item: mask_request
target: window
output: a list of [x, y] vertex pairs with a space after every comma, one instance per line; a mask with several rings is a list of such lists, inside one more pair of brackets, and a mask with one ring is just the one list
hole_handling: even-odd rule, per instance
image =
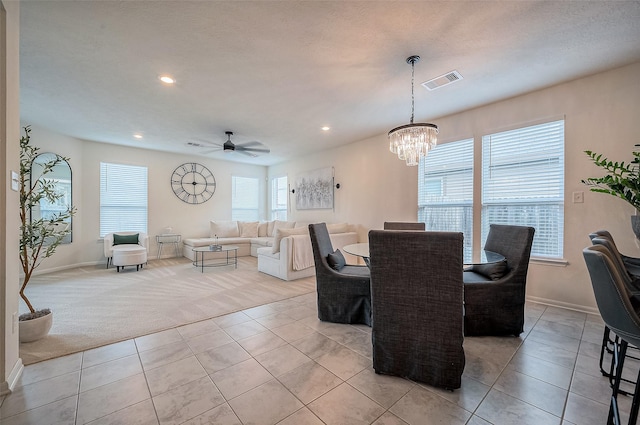
[[100, 163], [100, 237], [104, 237], [108, 233], [123, 231], [134, 231], [147, 232], [147, 167], [133, 166], [120, 164]]
[[259, 221], [259, 182], [258, 178], [232, 176], [232, 220], [245, 221]]
[[287, 220], [287, 201], [288, 189], [287, 191], [288, 183], [287, 176], [272, 178], [271, 193], [271, 219], [285, 221]]
[[419, 167], [418, 198], [418, 220], [425, 223], [427, 230], [449, 231], [464, 232], [464, 262], [471, 262], [472, 256], [473, 192], [473, 139], [459, 141], [439, 145], [420, 161]]
[[486, 240], [490, 223], [533, 226], [536, 230], [531, 255], [540, 257], [563, 258], [564, 189], [564, 121], [562, 120], [484, 136], [482, 140], [482, 240]]

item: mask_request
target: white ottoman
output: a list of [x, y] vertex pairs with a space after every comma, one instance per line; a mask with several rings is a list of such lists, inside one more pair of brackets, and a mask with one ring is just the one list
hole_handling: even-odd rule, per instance
[[121, 267], [135, 265], [138, 271], [147, 261], [147, 251], [145, 247], [139, 245], [129, 244], [124, 245], [117, 245], [113, 247], [113, 253], [112, 264], [117, 266], [117, 272], [119, 272]]

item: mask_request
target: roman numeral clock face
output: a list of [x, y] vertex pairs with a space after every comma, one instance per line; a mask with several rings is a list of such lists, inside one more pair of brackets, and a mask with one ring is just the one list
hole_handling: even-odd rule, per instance
[[211, 171], [206, 167], [197, 163], [186, 163], [177, 167], [174, 171], [171, 178], [171, 185], [175, 195], [185, 203], [194, 204], [200, 204], [205, 202], [211, 198], [215, 191], [216, 187], [215, 179]]

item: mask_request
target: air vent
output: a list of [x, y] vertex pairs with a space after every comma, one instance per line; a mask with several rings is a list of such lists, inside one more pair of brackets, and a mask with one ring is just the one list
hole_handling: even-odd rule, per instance
[[455, 70], [435, 78], [422, 83], [420, 84], [430, 91], [444, 86], [463, 79], [462, 75], [457, 71]]

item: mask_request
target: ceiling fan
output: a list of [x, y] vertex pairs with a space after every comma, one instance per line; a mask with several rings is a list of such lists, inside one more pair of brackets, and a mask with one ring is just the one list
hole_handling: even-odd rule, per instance
[[206, 154], [222, 150], [226, 153], [238, 152], [252, 157], [256, 157], [261, 153], [267, 154], [271, 152], [265, 145], [257, 141], [252, 141], [241, 144], [235, 144], [231, 141], [231, 137], [234, 133], [226, 130], [227, 140], [223, 145], [206, 141], [201, 142], [187, 142], [187, 146], [198, 147], [205, 147], [208, 145], [212, 145], [216, 148], [201, 152], [202, 154]]

